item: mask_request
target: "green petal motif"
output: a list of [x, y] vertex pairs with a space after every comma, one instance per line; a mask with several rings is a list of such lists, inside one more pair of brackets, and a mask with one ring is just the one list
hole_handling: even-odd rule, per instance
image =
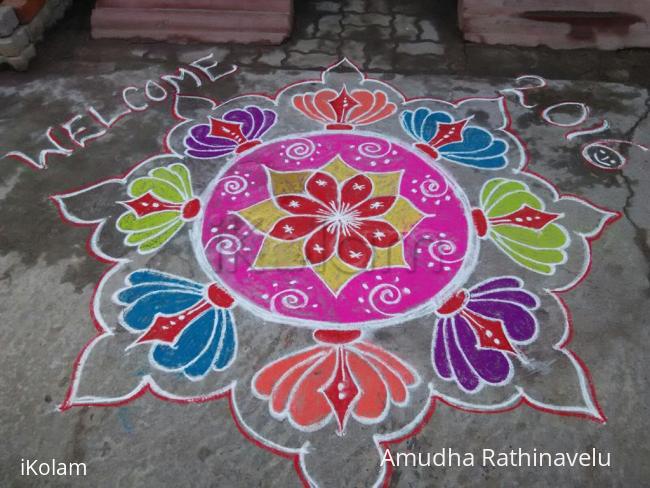
[[567, 261], [566, 249], [570, 243], [569, 235], [564, 227], [554, 222], [560, 215], [546, 212], [544, 202], [532, 192], [525, 183], [510, 179], [496, 178], [490, 180], [483, 186], [480, 197], [481, 208], [487, 220], [488, 229], [485, 237], [493, 241], [504, 253], [521, 266], [538, 273], [548, 275], [554, 274], [557, 266]]
[[[198, 200], [194, 198], [190, 174], [186, 166], [180, 163], [176, 163], [165, 167], [154, 168], [146, 176], [138, 178], [131, 183], [128, 188], [128, 195], [133, 199], [126, 202], [120, 202], [130, 209], [120, 216], [116, 224], [117, 229], [126, 235], [124, 243], [129, 246], [135, 246], [141, 254], [154, 252], [164, 245], [183, 227], [186, 222], [195, 218], [199, 210]], [[192, 212], [185, 212], [187, 203], [196, 200]]]
[[182, 203], [192, 198], [191, 179], [188, 169], [183, 164], [177, 163], [164, 168], [156, 168], [149, 172], [149, 176], [139, 178], [132, 182], [129, 187], [129, 195], [136, 198], [141, 196], [148, 192], [162, 200], [172, 203]]

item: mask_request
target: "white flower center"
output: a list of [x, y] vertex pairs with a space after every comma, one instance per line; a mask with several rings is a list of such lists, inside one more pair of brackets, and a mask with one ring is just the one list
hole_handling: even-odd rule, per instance
[[330, 202], [329, 207], [326, 211], [318, 212], [322, 215], [320, 218], [322, 223], [324, 223], [327, 227], [328, 232], [333, 233], [339, 231], [346, 236], [350, 235], [351, 231], [358, 228], [361, 223], [359, 217], [359, 212], [351, 208], [350, 205], [339, 202]]

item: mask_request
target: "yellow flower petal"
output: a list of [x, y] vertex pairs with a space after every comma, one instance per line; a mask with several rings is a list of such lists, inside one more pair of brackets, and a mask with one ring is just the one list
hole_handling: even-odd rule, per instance
[[286, 268], [303, 267], [307, 265], [303, 249], [305, 239], [293, 241], [281, 241], [267, 237], [264, 241], [253, 266], [254, 269], [275, 268]]
[[417, 209], [407, 200], [399, 196], [393, 206], [382, 218], [395, 227], [396, 230], [402, 234], [406, 234], [425, 216]]
[[333, 257], [321, 264], [314, 266], [313, 270], [322, 280], [334, 294], [338, 294], [341, 288], [353, 277], [361, 271], [350, 266], [345, 263], [335, 254]]
[[238, 215], [245, 220], [255, 229], [265, 233], [268, 232], [279, 219], [289, 215], [289, 214], [277, 207], [273, 201], [274, 200], [269, 199], [237, 212]]

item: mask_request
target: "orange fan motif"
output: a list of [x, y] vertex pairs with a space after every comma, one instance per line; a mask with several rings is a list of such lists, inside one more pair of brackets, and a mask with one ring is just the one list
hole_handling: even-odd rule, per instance
[[388, 100], [386, 93], [382, 91], [371, 91], [363, 89], [359, 89], [348, 92], [345, 85], [338, 93], [331, 89], [323, 89], [318, 91], [301, 94], [293, 97], [293, 106], [309, 118], [324, 123], [327, 130], [350, 130], [357, 126], [368, 125], [388, 117], [396, 112], [397, 106]]

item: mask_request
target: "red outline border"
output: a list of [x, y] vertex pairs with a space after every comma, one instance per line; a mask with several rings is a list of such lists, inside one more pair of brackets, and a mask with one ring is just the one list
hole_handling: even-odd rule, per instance
[[[567, 320], [566, 338], [553, 348], [564, 351], [573, 358], [582, 370], [594, 405], [598, 412], [598, 417], [579, 412], [557, 410], [537, 405], [523, 395], [512, 405], [499, 409], [486, 411], [466, 408], [455, 405], [437, 395], [430, 398], [430, 403], [420, 421], [408, 432], [396, 438], [376, 443], [387, 450], [391, 444], [397, 444], [418, 434], [428, 423], [436, 408], [438, 401], [457, 410], [468, 413], [495, 414], [513, 411], [524, 404], [536, 410], [561, 416], [585, 418], [600, 423], [606, 423], [606, 418], [597, 400], [595, 387], [589, 369], [576, 353], [567, 348], [573, 337], [573, 317], [561, 294], [569, 292], [581, 284], [587, 278], [592, 266], [592, 243], [602, 235], [607, 227], [621, 218], [623, 214], [592, 203], [588, 199], [571, 194], [563, 194], [547, 179], [529, 169], [530, 153], [526, 144], [512, 128], [512, 121], [507, 99], [503, 94], [493, 98], [467, 97], [450, 102], [426, 97], [408, 98], [397, 88], [388, 82], [371, 78], [345, 57], [323, 69], [320, 77], [301, 80], [282, 87], [272, 95], [257, 93], [247, 93], [225, 100], [229, 101], [246, 96], [259, 96], [275, 102], [280, 93], [296, 85], [313, 82], [322, 83], [324, 75], [335, 66], [347, 62], [356, 68], [363, 80], [378, 81], [387, 85], [401, 95], [405, 103], [421, 100], [441, 102], [456, 107], [466, 101], [478, 99], [487, 100], [501, 100], [506, 123], [502, 130], [510, 134], [521, 146], [524, 158], [518, 172], [536, 177], [552, 187], [559, 198], [568, 197], [581, 201], [611, 216], [601, 221], [599, 230], [593, 235], [585, 237], [589, 261], [582, 275], [567, 288], [548, 291], [559, 301]], [[158, 399], [179, 404], [202, 403], [228, 397], [230, 413], [237, 428], [245, 438], [255, 445], [283, 458], [293, 460], [294, 468], [304, 486], [308, 488], [312, 486], [302, 467], [299, 453], [287, 452], [264, 443], [252, 436], [238, 418], [234, 407], [232, 389], [214, 395], [187, 399], [173, 398], [156, 391], [148, 381], [128, 397], [115, 402], [95, 403], [73, 403], [71, 399], [81, 360], [88, 348], [106, 333], [95, 316], [93, 307], [99, 283], [120, 262], [105, 258], [94, 252], [90, 243], [101, 222], [93, 222], [85, 224], [73, 222], [66, 218], [57, 197], [63, 197], [109, 181], [128, 177], [135, 169], [152, 157], [174, 154], [168, 144], [168, 137], [174, 126], [165, 133], [163, 141], [163, 151], [139, 162], [119, 176], [101, 180], [72, 191], [52, 195], [48, 198], [53, 201], [63, 222], [78, 227], [94, 227], [86, 242], [86, 247], [89, 254], [105, 264], [112, 264], [102, 274], [94, 289], [90, 303], [90, 312], [95, 328], [100, 334], [94, 336], [80, 351], [74, 363], [70, 383], [65, 397], [58, 409], [65, 411], [75, 406], [116, 407], [130, 403], [149, 392]], [[388, 462], [382, 479], [378, 479], [378, 483], [385, 487], [389, 484], [394, 467]], [[177, 99], [185, 95], [175, 94], [172, 110], [175, 119], [184, 120], [176, 111]], [[209, 98], [196, 96], [213, 102], [218, 106], [218, 102]]]

